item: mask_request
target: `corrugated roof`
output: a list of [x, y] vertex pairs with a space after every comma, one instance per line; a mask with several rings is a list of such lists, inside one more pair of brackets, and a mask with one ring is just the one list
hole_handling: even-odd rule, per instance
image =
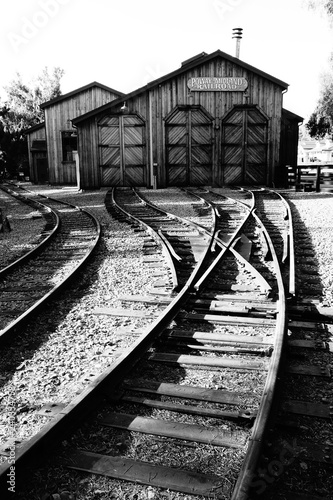
[[75, 125], [103, 111], [118, 105], [123, 100], [131, 98], [157, 86], [172, 78], [176, 77], [189, 70], [210, 61], [215, 58], [225, 59], [243, 68], [259, 75], [271, 81], [277, 85], [281, 86], [282, 89], [287, 89], [289, 85], [286, 83], [250, 65], [239, 59], [221, 51], [218, 50], [210, 54], [202, 53], [183, 62], [180, 68], [141, 87], [115, 100], [102, 106], [73, 119], [72, 122]]
[[46, 102], [42, 103], [40, 107], [43, 109], [58, 102], [60, 102], [69, 98], [81, 92], [83, 92], [89, 89], [94, 87], [98, 87], [111, 92], [118, 95], [119, 95], [119, 97], [126, 95], [124, 93], [117, 91], [109, 87], [104, 85], [97, 82], [93, 82], [89, 84], [79, 88], [75, 90], [65, 94], [53, 99]]

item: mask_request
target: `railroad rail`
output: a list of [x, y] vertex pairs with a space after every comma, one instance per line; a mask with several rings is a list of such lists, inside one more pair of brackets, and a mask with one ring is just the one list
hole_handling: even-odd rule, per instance
[[46, 219], [46, 224], [40, 238], [41, 240], [34, 248], [4, 268], [0, 270], [0, 302], [2, 306], [0, 316], [0, 343], [8, 341], [23, 324], [41, 309], [50, 298], [60, 291], [84, 264], [90, 256], [99, 241], [101, 228], [99, 222], [87, 211], [74, 206], [68, 203], [32, 193], [14, 185], [2, 185], [1, 188], [24, 203], [28, 203], [40, 210]]
[[[211, 234], [216, 225], [216, 218], [215, 213], [207, 202], [201, 199], [201, 210], [205, 210], [205, 215], [209, 220], [209, 231], [204, 227], [166, 212], [154, 206], [133, 190], [117, 190], [116, 197], [113, 189], [106, 201], [106, 205], [110, 213], [119, 220], [127, 221], [137, 230], [146, 231], [153, 240], [145, 241], [145, 245], [158, 243], [162, 248], [162, 257], [166, 259], [166, 268], [161, 276], [166, 279], [165, 273], [169, 274], [169, 286], [163, 283], [165, 289], [175, 292], [181, 289], [190, 277], [192, 273], [199, 263], [204, 260], [212, 242]], [[161, 257], [155, 254], [153, 258], [148, 256], [145, 261], [153, 266]]]
[[[170, 217], [129, 190], [115, 196], [107, 194], [107, 201], [112, 200], [111, 214], [135, 221], [137, 229], [144, 227], [150, 236], [159, 234], [169, 252], [168, 260], [174, 260], [176, 273], [171, 272], [163, 294], [166, 308], [143, 329], [132, 333], [138, 336], [131, 347], [68, 406], [60, 410], [43, 430], [18, 449], [16, 466], [19, 471], [35, 456], [58, 439], [106, 397], [107, 401], [100, 409], [103, 417], [94, 424], [104, 428], [113, 450], [120, 433], [140, 435], [140, 447], [127, 456], [119, 457], [119, 453], [100, 454], [93, 450], [66, 450], [66, 466], [72, 469], [186, 493], [214, 498], [230, 498], [240, 500], [247, 498], [255, 472], [272, 405], [286, 328], [285, 293], [280, 266], [282, 258], [287, 262], [278, 235], [266, 229], [254, 209], [260, 203], [261, 216], [265, 214], [264, 192], [236, 191], [232, 193], [226, 190], [223, 195], [210, 192], [192, 193], [206, 201], [201, 204], [215, 223], [208, 229], [206, 219], [202, 226], [191, 225], [177, 217]], [[156, 438], [161, 440], [161, 455], [154, 464], [142, 459], [147, 449], [156, 444]], [[151, 264], [165, 272], [165, 264], [159, 255]], [[103, 310], [99, 314], [132, 314], [128, 308], [123, 311]], [[141, 297], [142, 303], [158, 301], [156, 291], [147, 297]], [[179, 456], [186, 453], [189, 466], [186, 471]], [[163, 455], [170, 455], [171, 466], [160, 463]], [[201, 463], [200, 454], [205, 457], [204, 464], [191, 470], [190, 463]], [[186, 262], [187, 273], [184, 281], [184, 268], [177, 268], [181, 260]], [[0, 471], [2, 482], [9, 468], [4, 465]], [[216, 467], [217, 456], [222, 463], [217, 474]], [[123, 302], [130, 303], [132, 297], [126, 297]]]

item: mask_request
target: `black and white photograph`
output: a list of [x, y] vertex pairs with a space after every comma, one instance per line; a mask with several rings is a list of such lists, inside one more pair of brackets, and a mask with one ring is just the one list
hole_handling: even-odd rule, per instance
[[5, 0], [1, 6], [0, 154], [0, 498], [8, 500], [333, 500], [333, 0]]

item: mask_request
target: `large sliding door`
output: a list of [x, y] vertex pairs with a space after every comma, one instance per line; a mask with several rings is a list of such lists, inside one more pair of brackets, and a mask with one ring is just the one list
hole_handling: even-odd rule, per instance
[[201, 106], [179, 106], [171, 112], [165, 121], [166, 153], [166, 173], [168, 186], [181, 186], [210, 185], [212, 181], [213, 134], [212, 118]]
[[138, 115], [115, 115], [104, 117], [99, 123], [99, 158], [101, 173], [101, 186], [145, 186], [147, 182], [147, 172], [145, 146], [145, 123]]
[[235, 106], [222, 121], [222, 184], [243, 184], [248, 185], [253, 184], [257, 185], [266, 184], [267, 180], [268, 130], [268, 119], [256, 106]]

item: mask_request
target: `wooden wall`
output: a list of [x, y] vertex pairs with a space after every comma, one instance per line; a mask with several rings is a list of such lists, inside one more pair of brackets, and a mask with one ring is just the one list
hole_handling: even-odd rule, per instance
[[279, 174], [278, 183], [288, 187], [288, 174], [286, 166], [289, 165], [293, 167], [297, 167], [297, 147], [294, 146], [298, 144], [299, 132], [299, 124], [302, 122], [303, 118], [292, 113], [287, 110], [283, 109], [282, 113], [281, 130], [280, 164], [281, 166]]
[[63, 161], [62, 144], [62, 131], [73, 131], [71, 120], [76, 117], [105, 104], [118, 97], [118, 95], [99, 87], [95, 86], [64, 99], [51, 104], [45, 108], [45, 120], [48, 149], [49, 179], [51, 184], [76, 184], [76, 169], [74, 161]]
[[[188, 70], [178, 74], [165, 80], [161, 79], [160, 83], [132, 95], [126, 102], [129, 113], [138, 114], [146, 121], [147, 171], [147, 186], [153, 186], [153, 180], [149, 175], [152, 170], [152, 164], [157, 164], [157, 187], [163, 187], [167, 185], [165, 134], [165, 118], [178, 106], [201, 106], [213, 119], [213, 135], [212, 184], [218, 184], [221, 178], [222, 118], [236, 105], [256, 105], [268, 117], [267, 184], [271, 184], [276, 179], [280, 161], [280, 141], [282, 104], [284, 87], [260, 74], [243, 67], [231, 61], [217, 57]], [[116, 114], [120, 112], [120, 104], [119, 107], [86, 120], [78, 124], [79, 140], [79, 147], [82, 187], [99, 187], [100, 183], [99, 175], [98, 140], [96, 133], [97, 123], [106, 114]], [[248, 82], [248, 88], [246, 92], [220, 91], [190, 91], [187, 84], [189, 78], [202, 76], [229, 77], [245, 77]]]
[[46, 141], [46, 131], [44, 126], [36, 128], [38, 129], [33, 130], [27, 134], [28, 157], [29, 159], [29, 173], [31, 182], [38, 183], [38, 175], [36, 161], [37, 158], [44, 158], [46, 155], [46, 151], [42, 152], [32, 151], [32, 146], [34, 141], [37, 140]]

